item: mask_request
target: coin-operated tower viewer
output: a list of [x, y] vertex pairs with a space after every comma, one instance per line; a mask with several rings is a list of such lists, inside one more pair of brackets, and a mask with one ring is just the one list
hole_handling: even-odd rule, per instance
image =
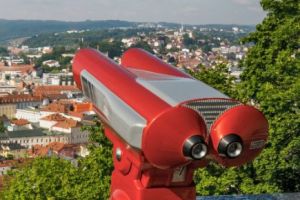
[[82, 90], [84, 95], [93, 103], [94, 109], [105, 126], [105, 134], [113, 144], [113, 152], [114, 170], [112, 174], [111, 189], [111, 200], [153, 200], [157, 199], [170, 200], [190, 200], [196, 198], [195, 186], [193, 180], [193, 173], [195, 169], [206, 166], [212, 159], [225, 167], [242, 165], [254, 159], [262, 150], [267, 140], [268, 134], [268, 123], [262, 113], [255, 108], [241, 103], [232, 99], [204, 83], [193, 78], [145, 51], [137, 48], [133, 48], [126, 51], [121, 58], [121, 66], [94, 49], [83, 49], [77, 52], [73, 62], [73, 68], [74, 78], [78, 87]]

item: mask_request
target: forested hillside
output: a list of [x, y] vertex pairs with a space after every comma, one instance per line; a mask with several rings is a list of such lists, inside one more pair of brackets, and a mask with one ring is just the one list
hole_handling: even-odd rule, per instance
[[48, 21], [36, 20], [0, 20], [0, 41], [3, 41], [16, 38], [23, 37], [30, 37], [37, 34], [61, 32], [74, 29], [79, 30], [94, 29], [92, 30], [99, 29], [122, 27], [133, 27], [137, 25], [137, 23], [117, 20], [90, 21], [74, 22], [56, 21], [46, 20]]

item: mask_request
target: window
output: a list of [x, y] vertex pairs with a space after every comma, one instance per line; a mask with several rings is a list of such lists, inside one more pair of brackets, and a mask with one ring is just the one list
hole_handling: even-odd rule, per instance
[[92, 101], [92, 103], [95, 103], [96, 102], [95, 95], [95, 88], [93, 84], [89, 82], [86, 78], [82, 76], [83, 91], [84, 95]]

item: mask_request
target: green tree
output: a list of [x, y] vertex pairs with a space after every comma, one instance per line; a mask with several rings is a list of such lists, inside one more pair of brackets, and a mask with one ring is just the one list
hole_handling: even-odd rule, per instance
[[37, 199], [46, 200], [50, 199], [73, 200], [79, 200], [83, 199], [88, 200], [100, 199], [103, 200], [108, 199], [110, 188], [110, 179], [113, 168], [112, 159], [112, 150], [111, 143], [104, 137], [102, 127], [98, 121], [97, 125], [85, 127], [82, 129], [91, 131], [91, 139], [95, 142], [101, 142], [96, 145], [91, 145], [89, 149], [91, 153], [86, 157], [78, 160], [78, 165], [77, 167], [73, 165], [68, 161], [53, 157], [38, 158], [36, 159], [26, 167], [10, 172], [10, 174], [4, 190], [0, 196], [0, 198], [6, 200]]
[[8, 49], [4, 47], [0, 47], [0, 56], [8, 56], [9, 54], [7, 50]]
[[183, 37], [183, 44], [187, 47], [194, 46], [192, 45], [197, 45], [197, 41], [192, 38], [190, 38], [188, 34], [184, 34]]
[[101, 199], [105, 200], [109, 198], [110, 192], [110, 184], [111, 176], [113, 168], [112, 157], [112, 148], [108, 147], [104, 145], [101, 145], [97, 147], [91, 147], [90, 151], [91, 151], [90, 155], [82, 160], [79, 164], [80, 164], [78, 176], [80, 176], [80, 182], [82, 183], [77, 186], [76, 196], [78, 200], [83, 199], [91, 200], [96, 199]]
[[23, 168], [20, 170], [12, 172], [13, 178], [4, 192], [1, 199], [17, 200], [26, 199], [74, 199], [73, 188], [76, 181], [77, 174], [77, 170], [70, 162], [62, 160], [58, 158], [37, 158], [28, 166]]
[[[257, 25], [257, 30], [244, 39], [244, 42], [250, 42], [254, 44], [241, 64], [244, 70], [241, 79], [241, 83], [237, 85], [236, 89], [237, 93], [231, 93], [243, 102], [252, 102], [264, 113], [268, 120], [270, 126], [268, 143], [262, 154], [251, 163], [241, 167], [225, 169], [216, 165], [211, 163], [207, 169], [201, 169], [196, 172], [195, 177], [197, 184], [197, 193], [207, 195], [220, 194], [249, 193], [253, 194], [258, 193], [289, 192], [293, 192], [300, 191], [300, 155], [299, 151], [300, 147], [299, 143], [300, 137], [300, 114], [299, 110], [300, 94], [300, 58], [299, 54], [300, 32], [300, 6], [298, 0], [262, 0], [261, 4], [264, 10], [268, 12], [267, 16], [261, 24]], [[226, 93], [226, 89], [219, 86], [222, 82], [226, 84], [224, 80], [219, 81], [219, 73], [216, 78], [211, 74], [206, 73], [198, 77], [204, 80]]]
[[2, 121], [0, 121], [0, 134], [3, 134], [4, 133], [6, 129], [4, 125], [4, 122]]
[[148, 43], [143, 41], [140, 41], [130, 47], [131, 48], [141, 48], [153, 54], [154, 53], [152, 48], [151, 47]]
[[[242, 80], [239, 91], [239, 97], [245, 101], [251, 101], [257, 104], [267, 117], [270, 125], [270, 130], [269, 145], [263, 154], [253, 164], [255, 171], [261, 178], [260, 182], [273, 182], [283, 191], [289, 192], [300, 191], [300, 162], [294, 163], [294, 161], [299, 161], [300, 156], [299, 152], [299, 145], [294, 141], [299, 141], [300, 137], [300, 71], [300, 54], [299, 50], [300, 38], [300, 2], [297, 0], [284, 0], [280, 1], [262, 0], [261, 4], [264, 10], [269, 13], [262, 23], [257, 26], [257, 31], [245, 38], [244, 42], [251, 42], [255, 44], [250, 50], [246, 58], [242, 63], [244, 70], [241, 79]], [[267, 157], [272, 156], [272, 161]]]
[[30, 64], [30, 60], [28, 58], [25, 53], [20, 53], [19, 56], [24, 60], [24, 64]]
[[234, 96], [236, 95], [236, 91], [234, 83], [235, 79], [235, 77], [234, 77], [229, 74], [229, 70], [228, 66], [224, 63], [223, 64], [219, 64], [213, 67], [209, 68], [206, 67], [200, 64], [198, 67], [199, 69], [200, 70], [195, 72], [191, 71], [189, 72], [192, 76], [208, 84], [230, 96]]

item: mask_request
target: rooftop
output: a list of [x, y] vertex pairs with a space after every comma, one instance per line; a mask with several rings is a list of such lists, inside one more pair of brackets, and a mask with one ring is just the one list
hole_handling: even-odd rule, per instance
[[76, 121], [72, 119], [66, 119], [65, 121], [61, 121], [55, 124], [54, 127], [65, 128], [63, 129], [73, 128], [77, 126], [78, 125], [77, 121]]
[[30, 101], [32, 102], [41, 101], [42, 99], [41, 97], [35, 96], [28, 94], [19, 94], [17, 95], [8, 95], [0, 97], [0, 103], [13, 103], [26, 102]]
[[67, 118], [58, 113], [54, 113], [56, 114], [52, 114], [44, 117], [42, 118], [41, 119], [41, 120], [54, 121], [63, 121], [67, 120]]
[[30, 137], [44, 136], [48, 135], [46, 130], [45, 132], [45, 130], [36, 128], [37, 129], [33, 129], [23, 130], [17, 131], [7, 132], [7, 137], [11, 138], [15, 138]]
[[73, 128], [77, 126], [78, 125], [80, 124], [77, 121], [70, 118], [67, 118], [58, 113], [54, 113], [56, 114], [49, 115], [45, 117], [41, 118], [41, 120], [44, 120], [58, 122], [53, 126], [56, 127], [62, 128], [66, 129], [69, 128]]
[[29, 121], [25, 119], [17, 119], [15, 120], [11, 120], [11, 123], [16, 125], [19, 126], [23, 126], [29, 124]]
[[71, 112], [68, 112], [69, 115], [75, 117], [83, 119], [81, 118], [83, 118], [83, 114], [82, 113], [70, 111]]
[[40, 86], [36, 87], [34, 91], [35, 95], [43, 95], [56, 94], [60, 94], [65, 91], [73, 91], [80, 92], [80, 91], [76, 86], [68, 85], [62, 86], [50, 85], [48, 86]]
[[46, 106], [41, 109], [42, 111], [55, 112], [63, 113], [67, 112], [67, 105], [65, 104], [63, 104], [59, 102], [56, 102], [52, 103]]
[[29, 154], [36, 156], [44, 156], [48, 155], [49, 151], [51, 151], [57, 154], [59, 154], [64, 151], [65, 151], [64, 154], [67, 153], [76, 151], [79, 147], [79, 145], [70, 144], [66, 144], [59, 142], [52, 142], [45, 146], [37, 145], [36, 145], [31, 149], [29, 150]]
[[9, 66], [11, 67], [5, 66], [0, 66], [0, 72], [11, 71], [19, 71], [23, 73], [29, 73], [33, 71], [34, 70], [34, 66], [32, 65], [17, 65], [13, 66]]
[[[39, 128], [35, 128], [35, 129], [22, 130], [18, 131], [10, 131], [6, 133], [6, 136], [9, 138], [14, 138], [31, 137], [39, 137], [43, 136], [58, 135], [63, 135], [63, 133], [57, 132], [51, 132], [47, 130]], [[6, 139], [8, 138], [4, 138], [2, 139]]]

